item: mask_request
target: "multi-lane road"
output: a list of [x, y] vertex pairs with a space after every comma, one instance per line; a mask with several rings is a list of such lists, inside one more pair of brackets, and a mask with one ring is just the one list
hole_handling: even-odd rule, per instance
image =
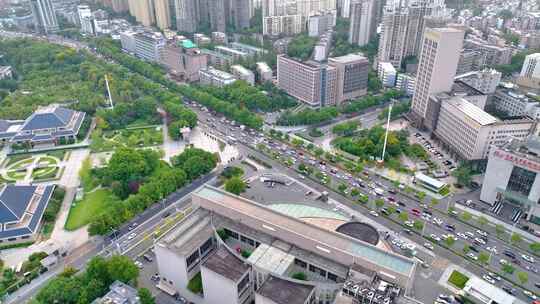
[[[233, 137], [240, 143], [241, 153], [245, 156], [249, 154], [262, 158], [278, 170], [297, 177], [298, 173], [293, 167], [287, 167], [257, 150], [257, 145], [262, 143], [271, 150], [278, 151], [283, 155], [293, 159], [296, 165], [302, 162], [309, 165], [311, 163], [315, 169], [326, 173], [330, 188], [336, 189], [338, 184], [347, 184], [348, 190], [355, 188], [369, 197], [371, 202], [379, 198], [384, 199], [387, 207], [393, 204], [399, 212], [408, 214], [411, 221], [421, 221], [425, 227], [422, 231], [418, 231], [406, 237], [412, 238], [421, 246], [430, 241], [432, 235], [435, 240], [434, 253], [443, 257], [448, 260], [469, 270], [481, 277], [490, 272], [497, 272], [502, 279], [496, 286], [504, 287], [509, 290], [514, 289], [514, 294], [523, 300], [532, 301], [520, 291], [519, 285], [538, 294], [540, 289], [534, 285], [540, 282], [537, 263], [528, 261], [521, 256], [530, 257], [531, 253], [518, 249], [507, 242], [499, 239], [492, 233], [484, 237], [484, 231], [478, 224], [472, 225], [466, 224], [455, 216], [450, 215], [447, 211], [450, 198], [442, 200], [435, 206], [430, 205], [430, 197], [422, 201], [395, 188], [393, 183], [374, 174], [370, 174], [369, 180], [362, 180], [336, 166], [324, 163], [303, 151], [301, 156], [297, 148], [287, 146], [282, 142], [267, 137], [261, 133], [249, 132], [231, 124], [227, 120], [218, 118], [207, 111], [202, 111], [198, 105], [190, 104], [193, 109], [197, 111], [202, 122], [201, 127], [206, 129], [208, 133], [224, 139]], [[404, 231], [407, 227], [400, 224], [396, 213], [387, 218], [381, 215], [374, 219], [390, 229], [397, 231]], [[348, 196], [342, 193], [333, 192], [339, 202], [346, 202], [350, 207], [369, 215], [368, 210], [361, 207]], [[513, 274], [505, 273], [502, 269], [501, 259], [511, 263], [515, 270]], [[306, 183], [321, 191], [328, 190], [319, 181], [306, 179]], [[528, 281], [522, 284], [517, 277], [517, 272], [525, 272], [528, 276]], [[489, 259], [487, 265], [480, 265], [479, 255], [488, 255]], [[450, 235], [455, 239], [454, 243], [450, 246], [443, 240]], [[514, 260], [504, 255], [505, 250], [511, 251], [516, 256]], [[382, 197], [375, 193], [374, 188], [379, 188], [385, 190]], [[450, 249], [435, 245], [438, 243]], [[388, 190], [397, 192], [391, 195]]]

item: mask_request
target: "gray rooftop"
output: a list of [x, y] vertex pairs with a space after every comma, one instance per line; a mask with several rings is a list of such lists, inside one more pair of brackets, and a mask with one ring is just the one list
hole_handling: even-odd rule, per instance
[[139, 304], [140, 302], [137, 289], [130, 286], [119, 281], [114, 281], [110, 286], [110, 290], [106, 295], [101, 298], [99, 298], [92, 302], [92, 304]]
[[[232, 218], [239, 218], [249, 226], [256, 226], [270, 235], [279, 235], [279, 238], [285, 241], [292, 240], [300, 240], [308, 243], [316, 248], [303, 248], [315, 251], [325, 257], [336, 259], [337, 255], [345, 257], [351, 261], [373, 263], [381, 267], [408, 277], [412, 276], [414, 268], [414, 262], [409, 259], [376, 247], [372, 245], [335, 232], [326, 230], [322, 228], [282, 214], [257, 203], [231, 194], [210, 186], [206, 185], [193, 193], [194, 199], [198, 197], [203, 198], [195, 200], [204, 207], [217, 213], [225, 213]], [[347, 264], [349, 261], [339, 261]], [[303, 246], [300, 244], [293, 244], [297, 246]]]
[[69, 123], [75, 112], [75, 111], [61, 107], [55, 106], [49, 106], [38, 110], [28, 118], [22, 128], [22, 131], [34, 130], [50, 128], [56, 128], [65, 126]]
[[315, 287], [312, 285], [299, 283], [279, 278], [270, 275], [268, 278], [259, 289], [257, 293], [266, 298], [271, 300], [277, 304], [304, 304], [311, 294]]
[[454, 97], [445, 102], [452, 106], [479, 124], [483, 126], [490, 125], [496, 123], [498, 119], [466, 100], [460, 97]]
[[245, 274], [250, 269], [249, 265], [229, 251], [225, 246], [221, 246], [215, 251], [214, 251], [204, 263], [203, 266], [222, 276], [231, 280], [234, 282], [238, 282]]

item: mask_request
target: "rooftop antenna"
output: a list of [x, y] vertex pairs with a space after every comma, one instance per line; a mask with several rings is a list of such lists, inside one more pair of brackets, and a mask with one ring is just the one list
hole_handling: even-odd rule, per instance
[[106, 90], [107, 88], [108, 98], [111, 110], [112, 109], [114, 109], [114, 106], [111, 93], [110, 90], [107, 74], [105, 74]]

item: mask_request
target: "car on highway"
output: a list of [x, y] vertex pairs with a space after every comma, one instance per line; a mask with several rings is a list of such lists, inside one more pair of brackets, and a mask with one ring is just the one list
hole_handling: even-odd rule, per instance
[[458, 232], [456, 235], [461, 238], [465, 240], [468, 240], [469, 237], [465, 234], [464, 233]]
[[372, 210], [372, 211], [369, 212], [369, 214], [375, 217], [378, 217], [379, 215], [377, 212]]
[[486, 249], [487, 251], [492, 253], [496, 255], [498, 254], [498, 249], [497, 251], [496, 247], [491, 247], [490, 246], [486, 247]]
[[488, 272], [488, 274], [486, 274], [497, 281], [501, 281], [501, 277], [496, 274], [492, 272]]
[[436, 217], [434, 217], [432, 221], [433, 221], [433, 223], [439, 226], [441, 226], [443, 223], [444, 222], [440, 219]]
[[435, 241], [440, 242], [441, 240], [442, 239], [438, 236], [434, 234], [430, 234], [429, 237]]
[[415, 216], [420, 216], [421, 213], [419, 209], [413, 208], [411, 211], [411, 213]]
[[504, 291], [511, 295], [513, 295], [515, 293], [515, 289], [505, 285], [501, 288], [504, 290]]
[[536, 300], [538, 298], [535, 294], [528, 290], [523, 290], [523, 294], [530, 298], [531, 299]]
[[452, 232], [453, 232], [457, 229], [456, 228], [454, 225], [446, 224], [445, 227], [446, 230]]
[[137, 234], [136, 233], [132, 233], [128, 235], [128, 240], [131, 240], [135, 238]]
[[475, 238], [474, 241], [475, 244], [482, 245], [486, 245], [486, 243], [483, 239], [479, 238]]
[[516, 259], [517, 257], [513, 252], [507, 249], [503, 251], [503, 254], [507, 256], [512, 259]]
[[471, 259], [475, 261], [479, 260], [478, 259], [478, 258], [475, 254], [470, 252], [470, 254], [469, 252], [466, 256]]
[[430, 243], [424, 243], [423, 246], [428, 249], [432, 251], [434, 250], [434, 246]]
[[487, 275], [483, 275], [482, 278], [489, 283], [494, 284], [496, 283], [495, 278], [494, 280], [491, 276]]
[[477, 233], [482, 236], [485, 237], [489, 236], [488, 235], [488, 233], [484, 231], [478, 229], [477, 231], [476, 229], [476, 233]]
[[528, 255], [522, 254], [521, 257], [526, 261], [531, 263], [535, 263], [535, 259], [532, 257]]

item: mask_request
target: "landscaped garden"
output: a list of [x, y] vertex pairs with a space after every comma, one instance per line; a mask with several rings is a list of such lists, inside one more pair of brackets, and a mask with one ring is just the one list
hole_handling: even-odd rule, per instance
[[55, 151], [47, 154], [40, 154], [30, 155], [32, 154], [17, 155], [9, 157], [5, 165], [2, 169], [2, 179], [8, 182], [13, 182], [25, 179], [28, 175], [31, 180], [38, 181], [42, 181], [57, 178], [61, 172], [60, 163], [67, 153], [64, 151]]
[[143, 127], [139, 127], [128, 129], [106, 131], [98, 130], [92, 135], [92, 141], [91, 148], [93, 152], [97, 152], [110, 151], [122, 146], [133, 148], [139, 148], [157, 146], [163, 144], [163, 136], [161, 126], [145, 126]]
[[65, 229], [70, 231], [75, 230], [86, 225], [91, 222], [93, 218], [101, 213], [108, 205], [113, 204], [119, 200], [109, 189], [97, 189], [92, 192], [85, 194], [82, 200], [74, 202], [71, 208], [65, 225]]
[[454, 270], [451, 274], [448, 280], [448, 282], [454, 286], [459, 288], [461, 289], [465, 287], [465, 285], [469, 279], [469, 277], [458, 271]]

